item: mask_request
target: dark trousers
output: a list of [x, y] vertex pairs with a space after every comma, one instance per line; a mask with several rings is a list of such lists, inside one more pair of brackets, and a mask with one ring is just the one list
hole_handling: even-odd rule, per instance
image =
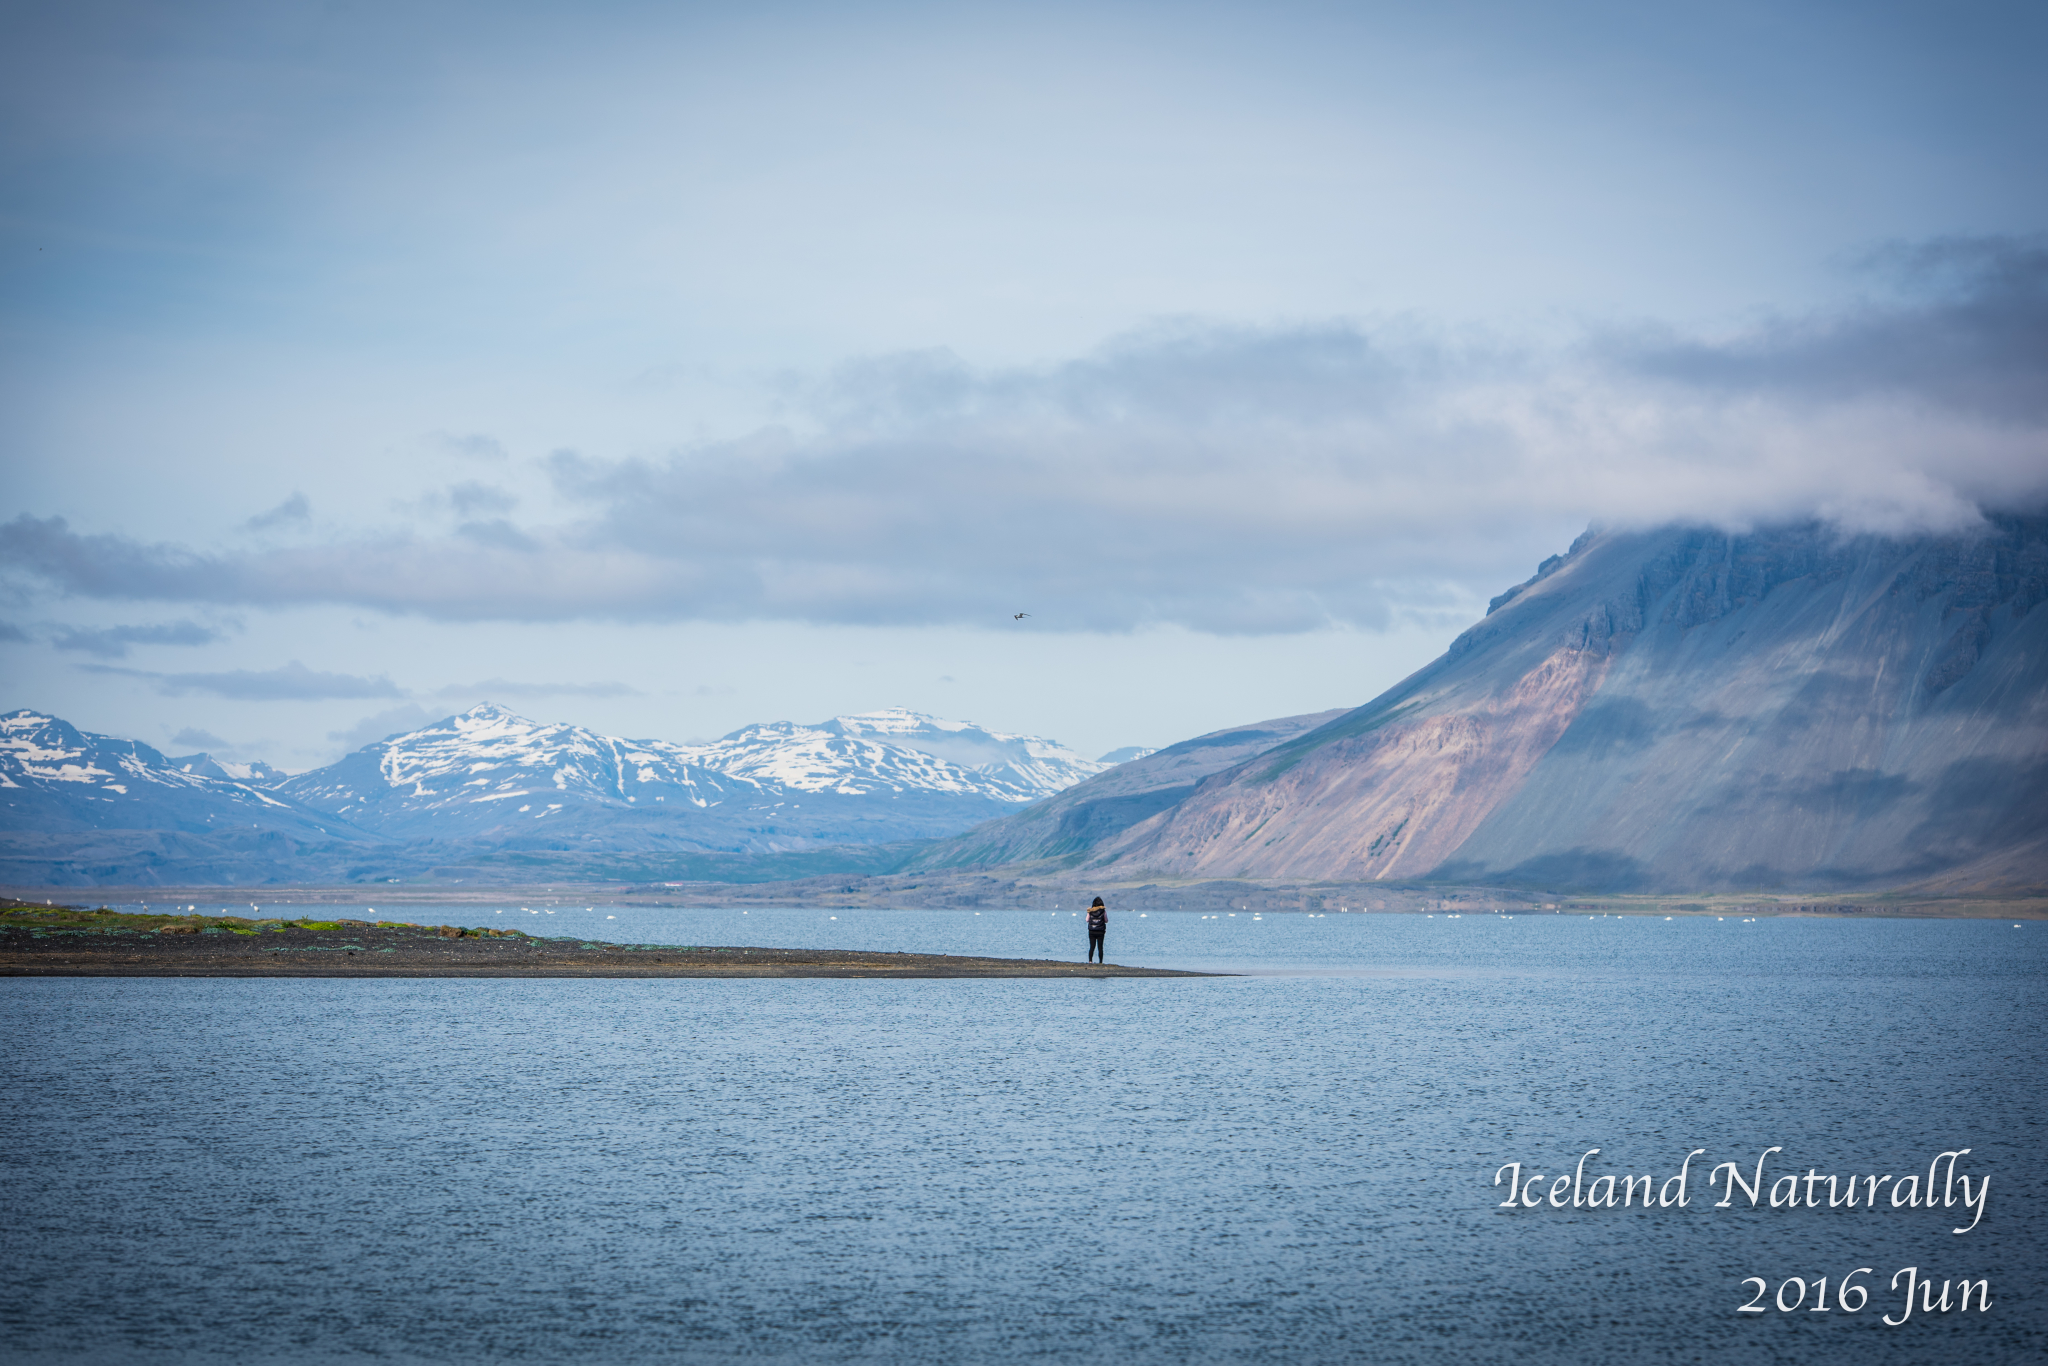
[[1089, 962], [1104, 961], [1104, 942], [1106, 929], [1089, 929]]

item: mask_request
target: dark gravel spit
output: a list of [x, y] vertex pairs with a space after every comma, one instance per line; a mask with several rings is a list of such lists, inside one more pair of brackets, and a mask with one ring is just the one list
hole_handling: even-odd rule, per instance
[[858, 951], [737, 947], [624, 945], [576, 939], [546, 939], [444, 927], [349, 924], [332, 929], [288, 927], [241, 931], [174, 924], [164, 928], [0, 925], [0, 976], [275, 977], [605, 977], [1025, 978], [1196, 977], [1215, 974], [1068, 962]]

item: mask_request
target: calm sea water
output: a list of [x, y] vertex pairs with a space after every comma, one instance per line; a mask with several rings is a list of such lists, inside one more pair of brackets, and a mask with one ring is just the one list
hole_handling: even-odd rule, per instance
[[[2048, 925], [1940, 922], [1151, 914], [1112, 921], [1111, 960], [1246, 972], [1220, 981], [0, 981], [6, 1028], [0, 1346], [11, 1360], [121, 1362], [1820, 1362], [2037, 1361], [2047, 1358]], [[864, 947], [1080, 958], [1081, 922], [1061, 912], [658, 911], [526, 905], [475, 912], [474, 922], [646, 942]], [[1936, 1152], [1969, 1147], [1960, 1170], [1992, 1177], [1982, 1223], [1957, 1237], [1958, 1209], [1713, 1209], [1705, 1168], [1776, 1145], [1766, 1176], [1923, 1174]], [[1687, 1209], [1499, 1209], [1501, 1164], [1557, 1175], [1597, 1146], [1585, 1172], [1670, 1175], [1695, 1147]], [[1886, 1284], [1905, 1266], [1940, 1280], [1989, 1277], [1993, 1307], [1882, 1324], [1904, 1298]], [[1742, 1315], [1753, 1275], [1790, 1300], [1789, 1277], [1807, 1281], [1799, 1308]], [[1858, 1266], [1871, 1298], [1853, 1315], [1832, 1298]], [[1829, 1277], [1830, 1312], [1812, 1312], [1819, 1278]]]

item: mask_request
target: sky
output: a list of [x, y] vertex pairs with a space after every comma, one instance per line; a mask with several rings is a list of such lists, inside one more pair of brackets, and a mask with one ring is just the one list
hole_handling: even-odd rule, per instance
[[38, 707], [92, 730], [299, 771], [484, 700], [621, 735], [678, 740], [895, 705], [1058, 740], [1089, 754], [1365, 701], [1418, 667], [1585, 527], [1819, 520], [1845, 533], [1960, 532], [2048, 497], [2048, 11], [2016, 3], [1241, 3], [941, 4], [95, 3], [6, 3], [0, 115], [0, 708]]

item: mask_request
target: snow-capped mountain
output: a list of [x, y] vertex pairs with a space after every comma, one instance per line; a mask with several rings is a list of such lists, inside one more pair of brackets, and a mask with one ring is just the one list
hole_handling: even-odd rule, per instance
[[189, 770], [140, 742], [82, 731], [54, 716], [29, 708], [0, 716], [0, 829], [8, 833], [141, 829], [193, 833], [232, 829], [288, 832], [299, 836], [361, 838], [361, 833], [256, 785]]
[[372, 830], [409, 837], [455, 838], [553, 819], [591, 807], [704, 812], [731, 803], [736, 809], [771, 804], [784, 794], [765, 784], [712, 770], [684, 747], [663, 742], [622, 740], [567, 724], [540, 724], [490, 703], [418, 730], [385, 738], [333, 764], [284, 780], [276, 791]]
[[706, 767], [801, 792], [868, 795], [880, 792], [922, 791], [971, 795], [1015, 805], [1035, 801], [1078, 783], [1108, 766], [1040, 737], [1010, 734], [898, 708], [841, 716], [813, 725], [785, 722], [748, 726], [690, 752]]
[[186, 773], [259, 785], [269, 785], [284, 780], [288, 774], [262, 761], [243, 763], [217, 759], [205, 752], [167, 759], [170, 765]]
[[0, 880], [29, 884], [382, 880], [389, 876], [501, 877], [546, 868], [607, 877], [609, 868], [715, 866], [724, 875], [744, 875], [751, 863], [845, 846], [878, 846], [954, 834], [1077, 782], [1105, 766], [1052, 743], [898, 710], [843, 717], [815, 726], [753, 725], [707, 745], [621, 739], [571, 725], [540, 723], [487, 703], [422, 729], [385, 738], [320, 769], [268, 782], [268, 765], [227, 766], [202, 754], [170, 760], [144, 744], [81, 732], [56, 718], [28, 710], [0, 719]]
[[876, 815], [878, 799], [890, 803], [889, 824], [909, 818], [921, 835], [940, 825], [951, 831], [1070, 786], [1105, 767], [1048, 740], [1002, 733], [899, 709], [842, 717], [816, 725], [767, 723], [743, 728], [706, 745], [622, 739], [571, 725], [538, 723], [490, 703], [427, 727], [376, 742], [332, 765], [287, 779], [276, 791], [371, 830], [403, 838], [469, 837], [569, 822], [581, 811], [630, 809], [644, 817], [698, 815], [687, 826], [694, 837], [739, 821], [753, 827], [773, 821], [781, 832], [809, 839], [859, 838], [839, 829], [858, 812]]

